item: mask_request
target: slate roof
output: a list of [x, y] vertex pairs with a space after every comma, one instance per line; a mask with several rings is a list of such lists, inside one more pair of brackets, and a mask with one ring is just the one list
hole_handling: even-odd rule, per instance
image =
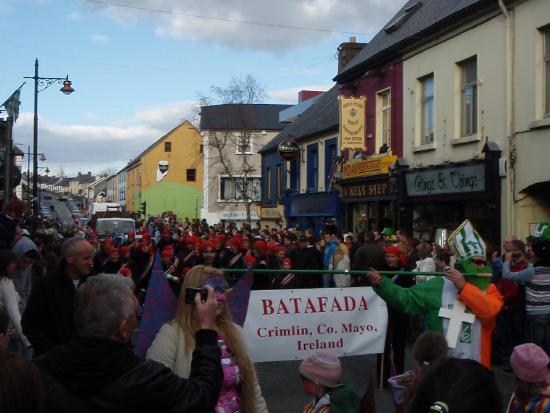
[[377, 64], [386, 57], [397, 52], [402, 52], [402, 48], [407, 45], [430, 40], [426, 38], [432, 33], [444, 29], [450, 29], [456, 21], [465, 16], [471, 17], [473, 13], [480, 10], [492, 8], [497, 9], [499, 4], [494, 0], [409, 0], [388, 22], [385, 27], [396, 21], [399, 17], [405, 14], [407, 9], [419, 2], [402, 22], [396, 25], [394, 30], [387, 32], [383, 28], [375, 36], [333, 80], [343, 82], [361, 75], [372, 66]]
[[269, 104], [224, 104], [218, 105], [203, 106], [201, 109], [200, 126], [200, 130], [258, 130], [275, 131], [284, 129], [287, 124], [279, 122], [279, 112], [288, 108], [293, 105]]
[[297, 120], [289, 125], [262, 148], [258, 153], [263, 153], [277, 149], [279, 143], [291, 137], [297, 142], [320, 133], [327, 132], [337, 128], [339, 124], [339, 118], [338, 97], [340, 93], [340, 86], [335, 84], [332, 88], [320, 96], [319, 100], [311, 106], [299, 116]]

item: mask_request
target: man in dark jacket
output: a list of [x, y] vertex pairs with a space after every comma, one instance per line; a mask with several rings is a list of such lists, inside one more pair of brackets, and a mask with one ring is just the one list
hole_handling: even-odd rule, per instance
[[58, 270], [47, 275], [33, 286], [29, 299], [22, 318], [22, 326], [24, 333], [32, 344], [35, 357], [43, 354], [55, 346], [64, 344], [74, 335], [74, 298], [76, 289], [83, 283], [90, 272], [92, 263], [92, 247], [84, 238], [68, 238], [62, 245], [62, 258]]
[[194, 351], [189, 379], [179, 378], [163, 365], [154, 361], [139, 359], [128, 344], [137, 325], [137, 315], [139, 304], [133, 293], [133, 282], [127, 278], [111, 274], [92, 277], [77, 292], [75, 323], [78, 336], [63, 346], [57, 347], [34, 361], [40, 369], [45, 391], [43, 407], [44, 413], [95, 412], [131, 413], [146, 412], [212, 412], [217, 402], [223, 378], [221, 363], [221, 352], [217, 345], [217, 334], [213, 329], [217, 306], [214, 291], [210, 287], [206, 302], [201, 302], [199, 293], [195, 298], [196, 312], [200, 328], [195, 335], [196, 347]]
[[[379, 241], [375, 240], [375, 233], [368, 231], [363, 234], [364, 244], [358, 248], [352, 258], [351, 267], [352, 270], [368, 270], [372, 268], [378, 269], [386, 265], [384, 258], [384, 245]], [[353, 279], [353, 285], [368, 285], [369, 283], [365, 277], [358, 276]]]
[[[323, 269], [323, 259], [320, 253], [315, 246], [313, 238], [302, 235], [298, 239], [298, 248], [293, 251], [291, 256], [292, 268], [298, 270], [319, 270]], [[297, 285], [301, 288], [317, 288], [322, 286], [322, 278], [321, 274], [306, 274], [297, 274]]]

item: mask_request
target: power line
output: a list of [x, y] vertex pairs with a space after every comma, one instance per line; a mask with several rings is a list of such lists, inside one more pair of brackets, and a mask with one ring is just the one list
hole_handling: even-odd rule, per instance
[[373, 36], [373, 33], [364, 33], [348, 31], [343, 31], [320, 28], [304, 27], [288, 25], [269, 23], [256, 21], [224, 18], [209, 16], [159, 9], [154, 9], [121, 3], [113, 2], [102, 0], [85, 0], [87, 2], [123, 8], [138, 10], [152, 13], [156, 13], [172, 15], [176, 15], [207, 20], [212, 20], [230, 23], [238, 23], [275, 28], [284, 29], [298, 30], [331, 33], [356, 35], [367, 36]]

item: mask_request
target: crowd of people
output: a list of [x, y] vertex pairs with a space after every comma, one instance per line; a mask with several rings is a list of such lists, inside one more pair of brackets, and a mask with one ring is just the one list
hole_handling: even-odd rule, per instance
[[[16, 370], [0, 369], [0, 383], [12, 383], [0, 390], [0, 411], [143, 411], [268, 412], [268, 408], [248, 352], [243, 331], [232, 321], [225, 291], [238, 284], [246, 269], [263, 270], [253, 272], [252, 290], [371, 287], [388, 305], [388, 323], [385, 353], [379, 357], [378, 382], [393, 389], [396, 411], [425, 412], [502, 412], [501, 399], [490, 369], [492, 363], [512, 370], [516, 377], [516, 390], [508, 408], [508, 412], [536, 412], [550, 405], [550, 391], [546, 379], [550, 350], [550, 230], [522, 242], [513, 236], [505, 237], [502, 251], [485, 245], [468, 221], [463, 229], [473, 237], [442, 246], [415, 239], [406, 229], [386, 229], [343, 235], [332, 221], [318, 235], [311, 229], [254, 227], [216, 224], [180, 218], [170, 212], [142, 221], [135, 232], [112, 237], [96, 233], [91, 226], [68, 232], [46, 225], [24, 226], [26, 203], [13, 199], [0, 215], [0, 341], [2, 364]], [[299, 366], [305, 393], [314, 399], [304, 407], [304, 412], [356, 412], [363, 407], [352, 387], [341, 383], [341, 365], [335, 354], [324, 352], [307, 357]], [[175, 318], [162, 326], [143, 360], [131, 348], [156, 256], [178, 302]], [[452, 308], [460, 301], [475, 320], [462, 328], [454, 342], [449, 342], [449, 322], [438, 313], [441, 308]], [[419, 368], [405, 372], [405, 348], [411, 342]], [[185, 298], [187, 288], [207, 289], [208, 297]]]

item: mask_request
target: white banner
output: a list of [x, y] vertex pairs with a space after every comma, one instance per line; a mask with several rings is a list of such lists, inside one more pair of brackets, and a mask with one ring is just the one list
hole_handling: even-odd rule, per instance
[[261, 291], [252, 291], [244, 328], [246, 342], [253, 362], [261, 362], [291, 360], [300, 360], [315, 352], [327, 350], [342, 356], [383, 353], [388, 319], [386, 303], [376, 295], [371, 287], [349, 288], [309, 289]]

